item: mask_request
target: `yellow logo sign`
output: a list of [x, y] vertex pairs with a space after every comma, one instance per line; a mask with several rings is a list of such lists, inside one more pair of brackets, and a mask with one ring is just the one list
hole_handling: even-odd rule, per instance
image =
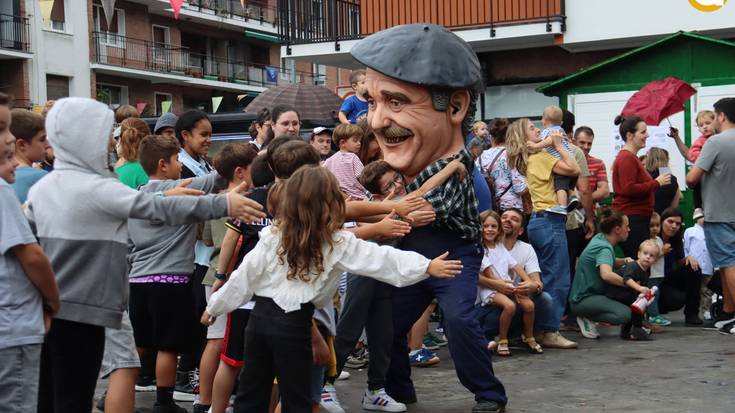
[[689, 0], [689, 3], [695, 8], [700, 11], [705, 12], [713, 12], [718, 10], [722, 8], [726, 4], [728, 0]]

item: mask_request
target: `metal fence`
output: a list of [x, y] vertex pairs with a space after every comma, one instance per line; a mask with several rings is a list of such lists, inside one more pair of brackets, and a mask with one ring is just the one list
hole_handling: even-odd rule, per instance
[[17, 50], [26, 52], [30, 51], [29, 18], [17, 15], [0, 14], [0, 48]]
[[547, 32], [552, 30], [552, 22], [560, 22], [565, 31], [565, 0], [279, 0], [280, 37], [284, 44], [296, 44], [351, 40], [362, 38], [368, 35], [396, 25], [425, 22], [437, 24], [454, 30], [487, 28], [491, 37], [495, 35], [495, 27], [534, 23], [546, 23]]
[[276, 24], [278, 15], [275, 8], [266, 4], [257, 2], [249, 1], [245, 3], [244, 8], [239, 0], [189, 0], [186, 7], [205, 12], [210, 12], [216, 15], [232, 18], [239, 18], [245, 20], [254, 20], [267, 23]]
[[266, 87], [282, 84], [299, 83], [319, 84], [323, 77], [306, 72], [284, 70], [275, 66], [249, 64], [245, 62], [212, 56], [195, 52], [184, 46], [177, 46], [132, 38], [104, 32], [93, 32], [93, 57], [95, 62], [109, 65], [209, 80], [243, 84]]

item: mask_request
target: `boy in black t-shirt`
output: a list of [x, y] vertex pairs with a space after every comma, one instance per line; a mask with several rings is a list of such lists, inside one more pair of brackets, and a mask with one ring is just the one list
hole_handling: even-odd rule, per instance
[[[637, 299], [640, 294], [648, 294], [650, 290], [646, 287], [650, 273], [650, 267], [654, 263], [661, 253], [660, 249], [654, 241], [649, 239], [640, 244], [638, 254], [638, 260], [627, 263], [621, 270], [621, 274], [625, 287], [611, 285], [607, 285], [606, 296], [612, 299], [629, 306]], [[631, 321], [621, 327], [621, 338], [632, 340], [649, 340], [650, 333], [643, 329], [642, 323], [643, 319], [643, 315], [635, 313], [631, 309]]]

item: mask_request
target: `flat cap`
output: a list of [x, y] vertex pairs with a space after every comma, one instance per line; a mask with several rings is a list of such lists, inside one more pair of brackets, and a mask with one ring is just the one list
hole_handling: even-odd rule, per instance
[[481, 67], [476, 54], [467, 43], [455, 34], [441, 26], [425, 23], [400, 25], [375, 33], [360, 41], [352, 48], [351, 54], [360, 63], [386, 76], [399, 80], [424, 86], [450, 88], [481, 89], [483, 79]]

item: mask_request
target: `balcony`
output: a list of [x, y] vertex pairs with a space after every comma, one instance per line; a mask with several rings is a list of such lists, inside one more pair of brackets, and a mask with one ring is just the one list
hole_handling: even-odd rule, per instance
[[31, 58], [29, 27], [29, 18], [17, 15], [0, 14], [0, 59], [23, 58]]
[[233, 19], [241, 19], [245, 21], [252, 20], [262, 23], [266, 22], [276, 26], [277, 16], [275, 8], [267, 6], [267, 4], [262, 4], [254, 2], [247, 2], [244, 7], [239, 0], [189, 0], [184, 7], [190, 9], [213, 14]]
[[156, 83], [171, 83], [214, 88], [233, 91], [259, 92], [276, 85], [294, 83], [317, 83], [324, 80], [309, 73], [286, 71], [277, 67], [253, 64], [197, 53], [184, 46], [176, 46], [127, 37], [105, 32], [93, 32], [93, 69], [99, 72], [120, 76], [146, 79]]
[[397, 25], [426, 22], [441, 25], [455, 32], [472, 45], [476, 51], [500, 50], [519, 46], [532, 47], [553, 43], [555, 35], [561, 35], [566, 29], [565, 0], [333, 0], [279, 0], [280, 23], [279, 34], [284, 45], [281, 55], [309, 60], [316, 63], [333, 64], [348, 63], [341, 55], [345, 55], [356, 41], [371, 34]]

